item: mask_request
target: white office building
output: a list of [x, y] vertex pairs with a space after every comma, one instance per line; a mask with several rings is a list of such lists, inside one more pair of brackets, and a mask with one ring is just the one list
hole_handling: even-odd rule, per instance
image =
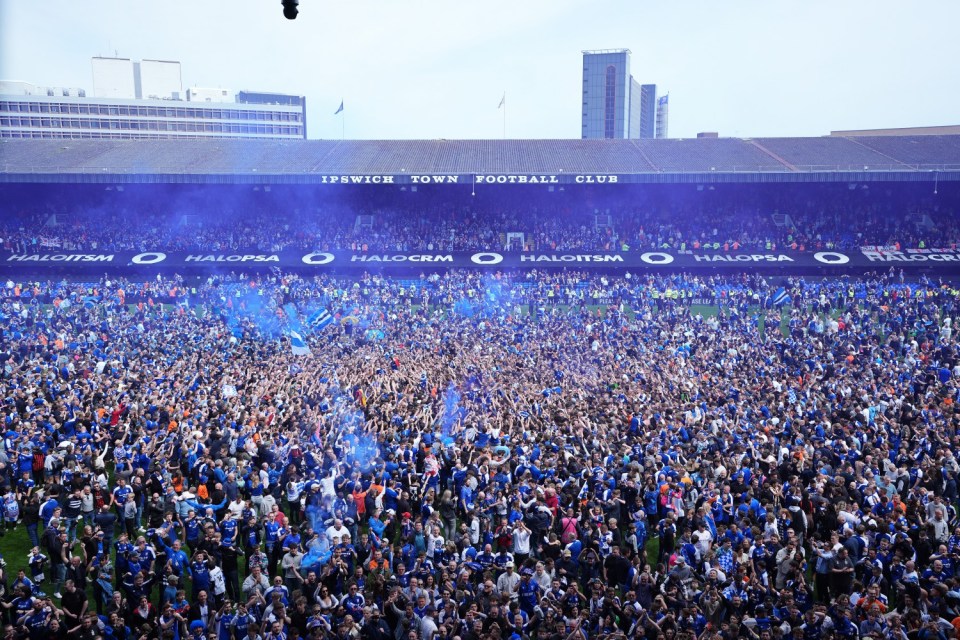
[[173, 138], [243, 138], [306, 139], [306, 110], [304, 97], [294, 95], [193, 88], [183, 92], [180, 62], [147, 60], [137, 62], [127, 59], [93, 57], [93, 96], [89, 97], [83, 89], [39, 87], [25, 82], [0, 81], [0, 138], [63, 138], [150, 139]]

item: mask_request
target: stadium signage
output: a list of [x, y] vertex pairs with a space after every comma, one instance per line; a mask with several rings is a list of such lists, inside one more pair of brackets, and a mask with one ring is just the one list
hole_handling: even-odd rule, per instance
[[453, 255], [435, 255], [415, 254], [411, 255], [397, 254], [374, 255], [360, 254], [355, 254], [350, 257], [350, 262], [378, 263], [395, 262], [421, 262], [428, 263], [439, 262], [453, 263]]
[[536, 185], [583, 184], [587, 185], [598, 184], [615, 184], [626, 181], [628, 177], [615, 174], [480, 174], [468, 175], [445, 174], [417, 174], [413, 175], [318, 175], [320, 184], [366, 185], [371, 184], [411, 184], [415, 185], [436, 184], [465, 184], [484, 185], [525, 184]]
[[775, 255], [771, 254], [710, 254], [708, 255], [693, 255], [694, 259], [698, 262], [793, 262], [793, 258], [782, 254]]
[[761, 272], [769, 274], [837, 274], [873, 271], [894, 265], [905, 270], [924, 271], [939, 275], [960, 274], [960, 249], [924, 249], [897, 251], [871, 251], [856, 249], [849, 252], [828, 251], [795, 253], [723, 252], [679, 252], [669, 249], [640, 252], [556, 252], [456, 251], [441, 253], [366, 253], [339, 250], [319, 252], [290, 250], [268, 253], [252, 250], [223, 253], [144, 251], [134, 252], [92, 253], [62, 249], [55, 252], [24, 253], [18, 252], [0, 253], [0, 268], [11, 274], [50, 270], [57, 275], [88, 272], [101, 274], [106, 270], [154, 276], [159, 271], [201, 274], [219, 271], [242, 273], [277, 268], [312, 273], [357, 270], [410, 270], [460, 268], [485, 270], [602, 269], [640, 273], [662, 271], [687, 272]]
[[498, 175], [478, 175], [474, 176], [474, 181], [478, 184], [559, 184], [560, 182], [558, 175], [528, 175], [500, 174]]
[[112, 254], [75, 254], [60, 253], [58, 254], [12, 254], [6, 258], [6, 262], [38, 263], [61, 262], [112, 262], [115, 256]]
[[321, 184], [393, 184], [396, 176], [390, 175], [321, 175], [320, 180]]
[[524, 254], [519, 256], [521, 262], [591, 262], [624, 262], [624, 256], [619, 254], [609, 255], [571, 254]]
[[674, 256], [664, 252], [648, 252], [641, 254], [640, 258], [643, 263], [654, 265], [666, 265], [674, 262]]
[[835, 252], [818, 252], [814, 254], [814, 259], [820, 263], [834, 265], [842, 265], [850, 262], [850, 257], [844, 254]]
[[166, 254], [162, 252], [146, 252], [134, 256], [131, 261], [134, 264], [140, 264], [147, 265], [162, 262], [166, 259]]
[[274, 254], [269, 255], [259, 254], [214, 254], [212, 255], [187, 255], [184, 259], [185, 262], [274, 262], [279, 263], [280, 259], [278, 255]]
[[862, 249], [862, 253], [870, 262], [955, 262], [960, 261], [960, 252], [952, 249], [920, 249], [899, 251], [895, 250], [874, 250]]
[[324, 252], [317, 252], [315, 253], [311, 253], [306, 255], [301, 258], [301, 263], [309, 265], [324, 265], [334, 261], [335, 257], [332, 253]]
[[[558, 184], [572, 182], [578, 184], [613, 184], [618, 183], [620, 176], [611, 174], [581, 174], [570, 176], [548, 175], [495, 174], [489, 175], [474, 175], [474, 183], [479, 184]], [[454, 176], [444, 176], [449, 178]]]
[[414, 184], [455, 184], [459, 183], [459, 175], [410, 175], [410, 181]]

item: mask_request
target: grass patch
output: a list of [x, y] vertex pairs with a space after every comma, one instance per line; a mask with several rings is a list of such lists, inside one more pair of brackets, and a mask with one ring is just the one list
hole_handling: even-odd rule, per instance
[[[18, 569], [23, 569], [27, 577], [30, 578], [30, 570], [28, 564], [28, 555], [32, 547], [24, 525], [18, 524], [15, 528], [6, 530], [5, 534], [0, 540], [0, 553], [7, 564], [6, 571], [8, 585], [16, 579]], [[45, 573], [49, 583], [50, 573], [49, 568]], [[47, 591], [46, 584], [43, 589]]]

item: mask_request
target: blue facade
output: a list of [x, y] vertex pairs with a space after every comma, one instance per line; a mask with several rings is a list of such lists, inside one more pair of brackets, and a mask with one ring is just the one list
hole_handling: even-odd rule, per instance
[[636, 80], [630, 77], [630, 92], [629, 117], [627, 137], [631, 139], [636, 139], [642, 137], [642, 98], [643, 94], [641, 85]]
[[630, 50], [592, 51], [583, 51], [582, 139], [620, 139], [630, 137], [631, 96], [634, 82], [631, 77], [629, 67]]
[[656, 84], [646, 84], [641, 86], [640, 111], [640, 133], [639, 137], [645, 139], [652, 139], [655, 137], [657, 108], [656, 101]]

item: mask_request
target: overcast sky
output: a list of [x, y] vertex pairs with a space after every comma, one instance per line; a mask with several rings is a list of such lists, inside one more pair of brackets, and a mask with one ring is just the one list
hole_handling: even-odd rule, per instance
[[580, 136], [581, 49], [631, 48], [631, 72], [640, 83], [657, 83], [659, 92], [670, 92], [670, 137], [691, 137], [700, 131], [717, 131], [724, 136], [819, 136], [832, 130], [960, 124], [960, 0], [483, 0], [301, 0], [299, 19], [284, 20], [279, 0], [0, 0], [0, 79], [92, 90], [90, 58], [97, 55], [181, 61], [184, 86], [215, 87], [302, 94], [307, 97], [309, 138], [341, 138], [341, 117], [333, 114], [343, 98], [346, 138], [501, 138], [504, 118], [497, 105], [506, 91], [507, 138], [572, 138]]

